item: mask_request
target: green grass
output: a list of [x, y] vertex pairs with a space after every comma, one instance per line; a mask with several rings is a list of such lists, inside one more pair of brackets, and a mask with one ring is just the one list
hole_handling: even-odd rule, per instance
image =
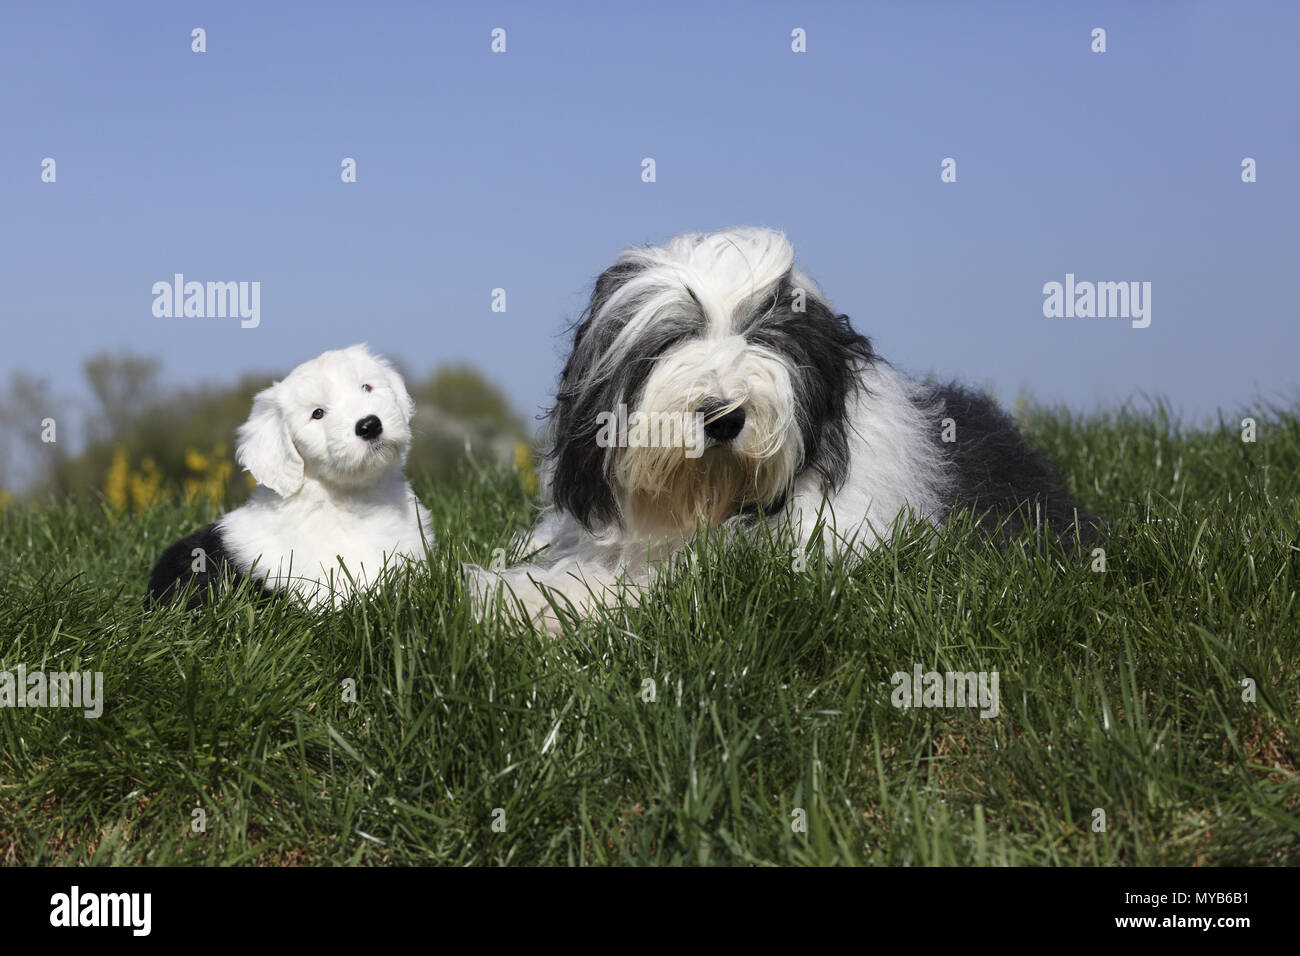
[[[98, 721], [69, 710], [0, 710], [0, 861], [23, 864], [1223, 864], [1296, 864], [1300, 842], [1300, 728], [1297, 724], [1300, 414], [1280, 408], [1260, 417], [1257, 443], [1243, 443], [1236, 422], [1200, 432], [1181, 428], [1156, 411], [1081, 418], [1039, 410], [1029, 418], [1032, 438], [1056, 457], [1084, 502], [1111, 520], [1104, 574], [1092, 571], [1093, 558], [1030, 540], [1001, 552], [956, 526], [934, 548], [912, 527], [855, 569], [814, 558], [797, 573], [785, 546], [699, 547], [697, 566], [659, 582], [648, 599], [550, 637], [512, 620], [475, 621], [467, 609], [459, 563], [484, 561], [530, 520], [531, 505], [512, 475], [470, 473], [454, 489], [423, 490], [441, 539], [431, 564], [330, 615], [254, 606], [238, 593], [192, 618], [177, 610], [146, 613], [140, 600], [151, 563], [166, 544], [213, 517], [211, 510], [177, 505], [123, 517], [94, 502], [9, 510], [0, 521], [0, 669], [102, 670], [108, 704]], [[926, 669], [999, 672], [1001, 715], [983, 720], [971, 709], [894, 709], [889, 675], [920, 664]], [[360, 700], [345, 703], [340, 682], [355, 679]], [[191, 831], [194, 809], [206, 812], [206, 831]], [[1255, 701], [1243, 700], [1242, 679], [1256, 682]], [[806, 833], [792, 829], [796, 807], [806, 815]], [[657, 700], [643, 701], [645, 680], [656, 681]], [[1105, 832], [1093, 831], [1095, 809], [1106, 812]]]

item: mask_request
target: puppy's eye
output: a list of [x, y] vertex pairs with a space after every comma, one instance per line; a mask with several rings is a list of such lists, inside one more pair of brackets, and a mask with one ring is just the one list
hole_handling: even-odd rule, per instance
[[368, 384], [362, 384], [362, 391], [368, 393], [372, 391], [372, 387]]
[[315, 421], [323, 418], [325, 413], [324, 409], [320, 408], [316, 408], [312, 413], [312, 417]]

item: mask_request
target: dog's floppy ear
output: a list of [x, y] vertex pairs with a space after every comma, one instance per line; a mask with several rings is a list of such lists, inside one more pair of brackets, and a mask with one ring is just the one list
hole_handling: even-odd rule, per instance
[[405, 386], [403, 377], [394, 365], [387, 359], [380, 357], [376, 357], [377, 362], [383, 367], [388, 378], [389, 384], [400, 406], [404, 411], [406, 419], [409, 423], [414, 416], [416, 405]]
[[304, 461], [295, 446], [276, 401], [276, 385], [255, 395], [251, 416], [238, 430], [237, 461], [262, 485], [284, 497], [295, 494], [304, 484]]

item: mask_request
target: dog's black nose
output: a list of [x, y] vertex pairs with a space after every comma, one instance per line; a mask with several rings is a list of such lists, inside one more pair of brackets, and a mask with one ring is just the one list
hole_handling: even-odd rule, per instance
[[705, 403], [699, 410], [706, 418], [704, 429], [705, 435], [710, 439], [720, 443], [728, 442], [735, 438], [743, 429], [746, 417], [743, 407], [738, 407], [718, 417], [708, 420], [710, 415], [716, 414], [716, 409], [721, 406]]
[[361, 437], [368, 440], [372, 440], [378, 437], [382, 432], [382, 424], [380, 419], [374, 415], [369, 415], [357, 421], [355, 429], [356, 434]]

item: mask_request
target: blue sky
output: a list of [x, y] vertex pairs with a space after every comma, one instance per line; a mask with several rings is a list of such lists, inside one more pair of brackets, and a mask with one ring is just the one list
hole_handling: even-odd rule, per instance
[[[1191, 418], [1294, 396], [1300, 341], [1295, 288], [1300, 169], [1298, 5], [1245, 3], [1023, 4], [685, 3], [681, 4], [132, 3], [6, 4], [0, 19], [0, 206], [6, 226], [0, 268], [0, 315], [6, 330], [0, 377], [22, 368], [82, 397], [81, 362], [103, 349], [160, 356], [169, 382], [231, 381], [247, 370], [281, 373], [323, 350], [365, 340], [418, 375], [460, 359], [482, 368], [527, 415], [547, 404], [562, 359], [562, 331], [582, 307], [590, 282], [623, 246], [742, 223], [780, 227], [794, 241], [801, 263], [885, 356], [901, 367], [1086, 410], [1160, 393]], [[1069, 273], [1088, 280], [1152, 282], [1152, 325], [1141, 330], [1120, 319], [1045, 319], [1042, 286]], [[243, 330], [236, 319], [154, 318], [152, 285], [178, 271], [195, 280], [261, 282], [261, 326]], [[340, 182], [342, 157], [357, 159], [358, 183]], [[490, 53], [492, 28], [507, 30], [508, 53]], [[1107, 29], [1107, 53], [1090, 52], [1092, 28]], [[191, 53], [191, 28], [207, 30], [207, 53]], [[957, 183], [939, 182], [944, 157], [957, 160]], [[57, 160], [57, 183], [41, 183], [42, 158]], [[790, 51], [792, 28], [807, 30], [807, 53]], [[1243, 184], [1240, 162], [1255, 158], [1259, 182]], [[642, 157], [657, 160], [657, 182], [641, 182]], [[490, 311], [495, 287], [507, 289], [507, 312]]]

